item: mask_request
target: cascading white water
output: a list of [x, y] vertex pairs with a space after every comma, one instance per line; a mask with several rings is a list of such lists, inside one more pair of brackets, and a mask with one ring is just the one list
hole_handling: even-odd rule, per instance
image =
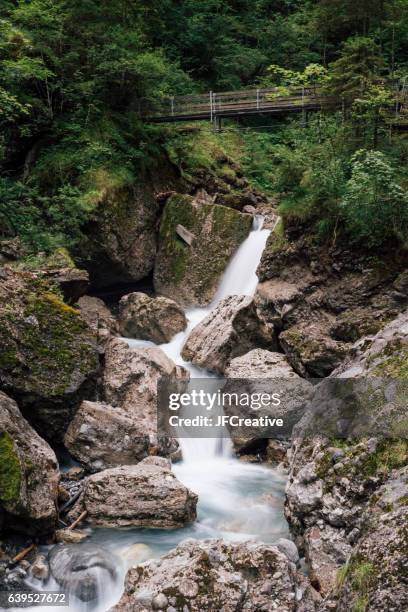
[[[176, 546], [185, 538], [223, 538], [227, 540], [259, 539], [266, 542], [272, 542], [287, 535], [288, 531], [283, 514], [283, 495], [285, 476], [276, 470], [264, 466], [247, 464], [234, 458], [225, 440], [203, 439], [190, 439], [182, 437], [180, 441], [183, 454], [183, 462], [172, 466], [178, 478], [199, 495], [198, 520], [192, 525], [175, 531], [134, 529], [125, 531], [101, 529], [94, 530], [88, 542], [98, 545], [122, 560], [123, 567], [118, 567], [118, 576], [114, 582], [103, 577], [99, 599], [88, 604], [74, 599], [68, 609], [73, 612], [104, 612], [117, 602], [123, 589], [123, 582], [127, 567], [150, 558], [157, 558]], [[205, 318], [223, 298], [232, 295], [254, 295], [258, 281], [256, 271], [270, 231], [262, 228], [263, 218], [256, 217], [252, 231], [233, 257], [224, 274], [214, 300], [206, 308], [193, 308], [186, 311], [188, 326], [186, 331], [176, 336], [171, 342], [160, 347], [174, 362], [188, 369], [192, 378], [213, 378], [211, 374], [184, 361], [181, 356], [182, 347], [190, 331]], [[46, 590], [58, 590], [56, 583], [51, 579], [45, 584], [32, 585]], [[136, 340], [127, 340], [130, 347], [155, 346], [150, 342]], [[54, 610], [54, 608], [36, 608], [37, 612]]]
[[[219, 303], [224, 298], [234, 295], [254, 295], [258, 282], [258, 278], [256, 272], [270, 232], [268, 229], [263, 229], [263, 217], [257, 215], [254, 219], [253, 228], [248, 237], [242, 244], [232, 258], [223, 275], [214, 299], [208, 306], [200, 308], [191, 308], [186, 310], [188, 325], [186, 330], [176, 335], [169, 343], [160, 345], [161, 349], [178, 365], [185, 367], [190, 373], [191, 378], [199, 379], [213, 377], [210, 373], [194, 366], [190, 363], [183, 360], [181, 353], [184, 344], [190, 333]], [[180, 433], [180, 444], [183, 455], [184, 464], [196, 463], [195, 469], [199, 470], [198, 462], [207, 462], [212, 458], [222, 455], [227, 458], [231, 455], [230, 446], [224, 439], [204, 438], [186, 438]], [[131, 347], [152, 346], [152, 342], [135, 341], [128, 341]]]

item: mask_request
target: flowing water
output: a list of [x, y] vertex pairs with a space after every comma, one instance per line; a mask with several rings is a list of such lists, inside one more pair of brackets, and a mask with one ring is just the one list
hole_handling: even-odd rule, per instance
[[[285, 482], [285, 474], [269, 467], [245, 463], [233, 457], [228, 439], [190, 439], [181, 436], [180, 441], [184, 460], [172, 467], [179, 480], [199, 495], [198, 518], [193, 525], [177, 530], [143, 530], [139, 529], [121, 530], [95, 529], [88, 541], [101, 546], [116, 558], [117, 575], [113, 578], [104, 570], [99, 567], [93, 568], [101, 592], [97, 602], [86, 604], [71, 595], [69, 610], [104, 612], [120, 599], [125, 574], [128, 567], [151, 558], [159, 557], [176, 546], [184, 539], [192, 537], [197, 539], [218, 538], [233, 541], [249, 539], [256, 539], [269, 543], [289, 535], [283, 512], [283, 494]], [[262, 217], [256, 217], [252, 231], [233, 257], [224, 274], [214, 300], [206, 308], [194, 308], [186, 311], [188, 322], [187, 330], [177, 335], [171, 342], [160, 347], [175, 363], [188, 369], [192, 378], [212, 378], [211, 374], [184, 361], [181, 356], [182, 347], [190, 331], [210, 313], [223, 298], [232, 295], [254, 295], [258, 281], [256, 271], [270, 231], [262, 228]], [[148, 341], [127, 340], [131, 348], [154, 345]], [[35, 587], [50, 590], [58, 590], [58, 584], [49, 581], [45, 587], [35, 580]]]

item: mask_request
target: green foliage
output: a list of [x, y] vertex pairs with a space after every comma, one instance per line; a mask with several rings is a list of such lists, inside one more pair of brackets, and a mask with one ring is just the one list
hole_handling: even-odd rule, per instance
[[360, 150], [353, 156], [351, 176], [347, 183], [344, 198], [342, 202], [342, 209], [346, 222], [347, 227], [354, 238], [365, 243], [370, 247], [380, 245], [388, 239], [396, 238], [404, 242], [408, 237], [408, 198], [407, 194], [396, 181], [395, 171], [382, 152]]
[[[334, 238], [345, 223], [340, 206], [350, 174], [350, 159], [357, 148], [385, 149], [385, 132], [381, 123], [391, 111], [393, 95], [387, 76], [404, 78], [408, 68], [408, 3], [404, 0], [255, 0], [202, 0], [141, 0], [137, 2], [85, 0], [23, 0], [2, 2], [0, 14], [0, 237], [19, 235], [33, 252], [40, 250], [48, 252], [59, 246], [75, 246], [82, 238], [83, 226], [96, 215], [109, 185], [128, 187], [166, 150], [188, 178], [200, 167], [216, 173], [225, 148], [227, 156], [238, 156], [253, 185], [282, 196], [282, 214], [288, 222], [307, 220], [318, 239]], [[345, 126], [338, 126], [337, 108], [328, 109], [332, 116], [311, 123], [312, 129], [303, 130], [278, 124], [274, 134], [263, 133], [241, 138], [223, 135], [216, 141], [202, 131], [196, 144], [172, 130], [142, 125], [138, 117], [140, 98], [152, 104], [163, 95], [277, 85], [282, 93], [305, 84], [315, 84], [346, 100], [349, 116]], [[356, 229], [347, 214], [347, 223]]]
[[242, 145], [238, 136], [233, 130], [226, 133], [218, 134], [206, 123], [193, 126], [188, 126], [179, 130], [173, 130], [168, 132], [165, 144], [165, 149], [169, 158], [179, 169], [183, 177], [194, 182], [194, 175], [202, 177], [204, 172], [207, 176], [215, 177], [227, 173], [231, 179], [235, 176], [233, 159], [239, 159]]
[[340, 58], [331, 65], [327, 86], [327, 90], [331, 95], [338, 96], [343, 96], [347, 102], [352, 102], [358, 97], [364, 96], [367, 88], [375, 84], [381, 83], [381, 73], [384, 63], [380, 49], [373, 39], [364, 37], [357, 37], [346, 40]]
[[[109, 182], [131, 183], [156, 154], [160, 132], [143, 128], [137, 114], [139, 97], [156, 98], [171, 91], [176, 93], [191, 88], [191, 80], [159, 49], [154, 49], [147, 39], [142, 9], [138, 3], [102, 2], [93, 1], [67, 3], [62, 0], [34, 0], [0, 8], [0, 124], [8, 127], [0, 146], [5, 172], [0, 174], [0, 235], [19, 235], [31, 249], [50, 251], [61, 245], [73, 246], [82, 237], [81, 227], [95, 214], [101, 186], [92, 184], [92, 178], [104, 169]], [[24, 165], [23, 171], [16, 176], [7, 170], [16, 163]]]
[[340, 205], [343, 195], [346, 181], [348, 136], [347, 130], [341, 123], [339, 118], [320, 118], [312, 119], [306, 129], [296, 126], [287, 129], [282, 140], [283, 144], [276, 145], [274, 155], [274, 188], [280, 195], [280, 211], [286, 224], [307, 223], [311, 228], [311, 232], [321, 241], [335, 238], [340, 215]]

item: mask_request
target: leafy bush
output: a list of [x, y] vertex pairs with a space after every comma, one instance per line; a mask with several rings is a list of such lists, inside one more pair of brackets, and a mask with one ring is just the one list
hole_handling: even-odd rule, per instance
[[364, 242], [370, 247], [380, 245], [388, 239], [397, 238], [404, 242], [408, 237], [408, 195], [396, 181], [394, 169], [383, 153], [376, 151], [370, 151], [360, 150], [353, 156], [351, 176], [346, 186], [346, 190], [342, 205], [342, 212], [344, 216], [347, 228], [354, 239]]

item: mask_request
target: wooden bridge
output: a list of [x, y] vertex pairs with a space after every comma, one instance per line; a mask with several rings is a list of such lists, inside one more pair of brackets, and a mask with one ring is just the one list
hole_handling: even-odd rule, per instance
[[[268, 114], [281, 115], [291, 113], [305, 113], [309, 111], [317, 111], [322, 108], [323, 98], [314, 87], [305, 87], [300, 89], [293, 90], [285, 95], [277, 88], [225, 92], [221, 93], [211, 92], [202, 95], [180, 96], [164, 98], [156, 102], [141, 100], [139, 106], [139, 114], [144, 121], [156, 123], [179, 121], [208, 120], [219, 126], [222, 118]], [[326, 95], [324, 99], [326, 103], [329, 99]]]
[[[318, 111], [325, 107], [336, 108], [346, 113], [346, 105], [343, 99], [320, 93], [319, 88], [314, 86], [294, 88], [290, 90], [284, 90], [277, 88], [259, 89], [225, 92], [219, 93], [215, 92], [199, 95], [177, 96], [164, 97], [159, 100], [139, 100], [139, 116], [144, 122], [158, 123], [207, 120], [212, 122], [219, 130], [222, 118], [241, 117], [255, 115], [285, 115], [295, 113], [302, 113], [305, 120], [307, 112]], [[408, 90], [405, 86], [401, 89], [396, 85], [395, 110], [389, 108], [384, 117], [385, 123], [397, 129], [408, 129]]]

